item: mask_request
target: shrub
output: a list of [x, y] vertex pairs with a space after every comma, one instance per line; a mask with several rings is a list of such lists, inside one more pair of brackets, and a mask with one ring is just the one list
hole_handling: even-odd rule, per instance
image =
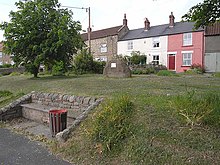
[[52, 75], [55, 76], [60, 76], [64, 74], [65, 73], [64, 69], [64, 65], [63, 61], [59, 61], [61, 62], [56, 62], [54, 66], [53, 64], [52, 71]]
[[120, 146], [124, 139], [131, 135], [131, 118], [133, 111], [133, 104], [127, 96], [119, 96], [121, 97], [117, 97], [112, 100], [107, 100], [101, 107], [99, 112], [95, 114], [96, 118], [93, 122], [92, 124], [92, 128], [90, 134], [93, 140], [99, 144], [99, 151], [100, 149], [102, 153], [108, 153], [111, 151], [115, 151], [121, 147], [118, 146]]
[[205, 72], [205, 68], [200, 64], [192, 64], [190, 67], [190, 69], [194, 71], [195, 73], [200, 74], [204, 73]]
[[103, 70], [106, 64], [106, 62], [104, 61], [93, 61], [93, 65], [92, 69], [93, 73], [102, 74], [103, 74]]
[[175, 73], [173, 71], [165, 70], [161, 70], [156, 74], [159, 76], [174, 76]]
[[198, 125], [204, 123], [202, 124], [216, 125], [220, 126], [220, 112], [219, 108], [220, 102], [220, 95], [210, 93], [202, 94], [197, 94], [193, 91], [191, 91], [183, 95], [175, 96], [171, 102], [171, 106], [182, 120], [188, 125]]

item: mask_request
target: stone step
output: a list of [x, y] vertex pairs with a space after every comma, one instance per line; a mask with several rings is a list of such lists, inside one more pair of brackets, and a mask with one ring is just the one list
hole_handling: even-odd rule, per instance
[[[58, 108], [35, 103], [29, 103], [27, 104], [22, 104], [22, 116], [25, 118], [38, 122], [38, 123], [47, 124], [49, 125], [49, 111], [52, 110], [57, 110]], [[67, 114], [67, 126], [71, 125], [75, 119], [75, 117], [68, 115], [68, 111]]]

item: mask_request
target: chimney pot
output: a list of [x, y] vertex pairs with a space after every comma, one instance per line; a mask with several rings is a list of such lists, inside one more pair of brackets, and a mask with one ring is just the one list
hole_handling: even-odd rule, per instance
[[126, 26], [127, 26], [127, 23], [126, 14], [124, 14], [123, 25]]
[[171, 14], [169, 17], [169, 27], [174, 27], [174, 20], [175, 18], [172, 11]]
[[144, 26], [145, 24], [144, 30], [149, 30], [150, 28], [150, 23], [148, 19], [146, 18], [145, 17]]

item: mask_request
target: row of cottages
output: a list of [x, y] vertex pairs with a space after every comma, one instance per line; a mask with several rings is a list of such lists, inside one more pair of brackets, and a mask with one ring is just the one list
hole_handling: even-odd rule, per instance
[[[94, 59], [102, 61], [107, 61], [111, 59], [112, 57], [117, 55], [117, 44], [118, 40], [124, 36], [129, 30], [127, 24], [126, 14], [125, 13], [123, 21], [123, 25], [121, 25], [105, 29], [94, 31], [91, 32], [91, 37], [90, 35], [91, 43], [91, 54], [93, 55]], [[81, 36], [86, 45], [88, 45], [88, 33], [83, 33]]]
[[146, 18], [144, 22], [144, 28], [134, 29], [136, 30], [131, 30], [123, 37], [119, 39], [118, 44], [118, 54], [125, 55], [130, 55], [132, 51], [137, 51], [142, 54], [146, 55], [148, 64], [165, 65], [169, 70], [173, 70], [177, 72], [183, 72], [190, 68], [191, 64], [199, 64], [203, 65], [204, 43], [204, 30], [201, 28], [194, 30], [194, 23], [190, 22], [174, 22], [175, 18], [172, 12], [169, 18], [169, 24], [160, 25], [151, 27], [148, 19]]
[[[144, 27], [139, 29], [129, 30], [127, 23], [126, 14], [124, 16], [123, 25], [91, 32], [91, 51], [94, 57], [94, 59], [104, 61], [110, 60], [113, 56], [118, 55], [129, 56], [132, 52], [136, 51], [142, 54], [146, 55], [148, 64], [158, 64], [165, 65], [169, 70], [173, 70], [177, 72], [183, 72], [190, 68], [191, 64], [200, 64], [205, 67], [207, 72], [220, 72], [220, 23], [204, 28], [206, 29], [200, 28], [195, 31], [193, 22], [175, 22], [175, 18], [172, 12], [169, 18], [169, 23], [167, 24], [155, 26], [150, 26], [150, 21], [146, 18], [144, 22]], [[83, 33], [82, 38], [88, 46], [88, 40], [87, 33]]]

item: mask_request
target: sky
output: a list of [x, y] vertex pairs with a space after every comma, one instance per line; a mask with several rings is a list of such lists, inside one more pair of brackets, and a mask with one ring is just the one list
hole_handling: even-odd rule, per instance
[[[82, 8], [82, 7], [86, 8], [90, 7], [91, 19], [91, 26], [93, 31], [116, 26], [122, 25], [123, 21], [124, 14], [126, 13], [128, 24], [129, 29], [135, 29], [144, 27], [144, 19], [148, 18], [151, 26], [165, 24], [169, 23], [169, 16], [172, 11], [175, 17], [175, 22], [181, 21], [181, 17], [188, 12], [191, 7], [203, 1], [204, 0], [107, 0], [59, 0], [62, 6], [78, 7]], [[5, 22], [3, 21], [9, 22], [10, 20], [9, 15], [8, 17], [10, 11], [16, 11], [15, 1], [16, 3], [19, 0], [0, 0], [0, 23]], [[85, 30], [88, 28], [88, 24], [89, 20], [88, 13], [85, 9], [81, 9], [69, 8], [74, 13], [73, 18], [76, 21], [80, 21], [82, 25], [82, 29]], [[3, 40], [3, 31], [0, 31], [0, 41]]]

